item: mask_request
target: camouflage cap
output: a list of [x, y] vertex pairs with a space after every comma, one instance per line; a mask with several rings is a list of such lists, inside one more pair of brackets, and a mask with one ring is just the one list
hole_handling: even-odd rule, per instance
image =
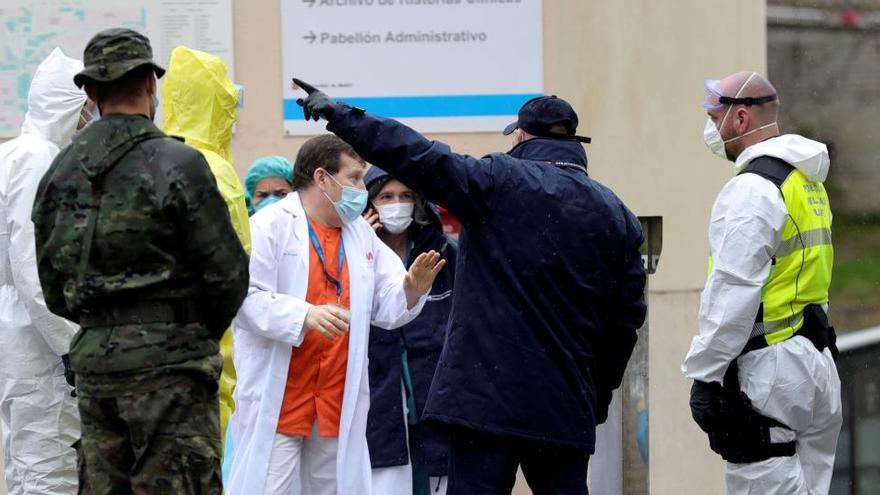
[[157, 77], [161, 78], [166, 70], [154, 62], [152, 49], [148, 38], [138, 32], [124, 28], [113, 28], [99, 32], [88, 43], [84, 52], [84, 69], [74, 76], [74, 83], [81, 88], [87, 80], [106, 82], [117, 80], [133, 70], [147, 65], [152, 67]]

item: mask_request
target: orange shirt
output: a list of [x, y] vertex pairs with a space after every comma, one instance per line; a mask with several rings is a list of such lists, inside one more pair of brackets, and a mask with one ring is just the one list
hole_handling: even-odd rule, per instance
[[[348, 333], [329, 340], [318, 332], [307, 331], [301, 345], [293, 348], [277, 431], [281, 434], [311, 436], [313, 422], [318, 421], [318, 431], [321, 437], [338, 437], [349, 344]], [[348, 264], [344, 262], [341, 276], [342, 294], [337, 298], [337, 286], [325, 277], [323, 265], [310, 239], [309, 277], [306, 301], [313, 305], [336, 304], [350, 309]], [[325, 257], [327, 272], [334, 277], [339, 276], [338, 257], [342, 229], [325, 227], [316, 221], [309, 219]]]

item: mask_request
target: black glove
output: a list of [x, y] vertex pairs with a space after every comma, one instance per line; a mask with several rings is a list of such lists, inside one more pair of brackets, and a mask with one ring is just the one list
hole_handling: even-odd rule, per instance
[[293, 78], [293, 83], [307, 92], [308, 96], [305, 99], [299, 98], [296, 103], [303, 107], [305, 121], [311, 119], [317, 121], [322, 117], [328, 120], [334, 113], [336, 104], [328, 95], [309, 84], [296, 78]]
[[708, 383], [695, 380], [692, 387], [690, 399], [690, 406], [693, 419], [704, 432], [711, 433], [716, 430], [725, 423], [725, 416], [727, 405], [725, 400], [723, 387], [720, 383], [714, 382]]
[[72, 397], [76, 397], [76, 389], [75, 391], [76, 383], [75, 374], [71, 367], [68, 353], [61, 356], [64, 372], [65, 379], [69, 386], [73, 387], [71, 394]]

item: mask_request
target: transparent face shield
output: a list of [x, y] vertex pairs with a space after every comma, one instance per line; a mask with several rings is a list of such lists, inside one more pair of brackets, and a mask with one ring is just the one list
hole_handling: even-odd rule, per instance
[[742, 86], [736, 96], [732, 97], [725, 95], [721, 89], [719, 80], [706, 80], [705, 93], [702, 106], [708, 111], [718, 111], [723, 109], [729, 105], [740, 105], [751, 106], [760, 105], [777, 100], [779, 95], [774, 94], [757, 97], [739, 97], [739, 95], [748, 84], [754, 76], [754, 73]]
[[706, 80], [705, 87], [705, 95], [703, 101], [703, 108], [709, 111], [718, 111], [724, 108], [725, 104], [720, 102], [720, 99], [725, 96], [720, 88], [720, 80]]

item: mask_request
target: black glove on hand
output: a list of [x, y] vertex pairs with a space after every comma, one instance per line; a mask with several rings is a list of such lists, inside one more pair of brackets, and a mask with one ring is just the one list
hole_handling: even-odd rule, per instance
[[69, 386], [75, 388], [71, 392], [71, 397], [76, 397], [76, 393], [75, 389], [76, 385], [75, 374], [70, 365], [69, 355], [64, 353], [61, 357], [64, 368], [64, 373], [65, 379]]
[[691, 392], [690, 403], [693, 418], [703, 431], [707, 433], [712, 433], [718, 429], [718, 427], [724, 425], [726, 409], [723, 387], [720, 383], [714, 382], [709, 383], [698, 381], [694, 381]]
[[328, 95], [309, 84], [296, 78], [293, 78], [293, 83], [300, 88], [306, 91], [308, 95], [305, 99], [299, 98], [296, 103], [303, 107], [305, 121], [311, 119], [317, 121], [322, 117], [327, 120], [332, 116], [335, 110], [335, 103]]

